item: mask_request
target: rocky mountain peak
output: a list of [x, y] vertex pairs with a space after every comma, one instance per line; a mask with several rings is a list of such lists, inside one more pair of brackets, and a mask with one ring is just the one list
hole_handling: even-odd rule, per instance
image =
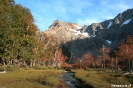
[[60, 28], [60, 27], [65, 25], [65, 23], [60, 21], [60, 20], [57, 19], [57, 21], [56, 19], [48, 29], [49, 30], [55, 30], [59, 28]]
[[49, 30], [55, 29], [55, 30], [59, 29], [57, 30], [62, 29], [76, 29], [79, 25], [77, 23], [63, 22], [58, 19], [57, 20], [56, 19], [48, 29]]
[[52, 36], [56, 37], [59, 41], [63, 41], [61, 40], [65, 41], [69, 41], [74, 40], [78, 38], [80, 37], [78, 36], [83, 36], [83, 35], [87, 36], [87, 32], [85, 35], [85, 33], [81, 33], [82, 29], [84, 28], [76, 23], [64, 22], [63, 22], [59, 20], [55, 20], [52, 24], [49, 28], [47, 28], [49, 29], [44, 32], [50, 36]]
[[120, 24], [120, 23], [125, 21], [126, 20], [133, 18], [133, 9], [129, 9], [125, 10], [123, 13], [119, 13], [114, 19], [115, 19], [114, 22], [116, 24]]
[[49, 35], [57, 38], [59, 42], [60, 45], [62, 43], [59, 41], [66, 41], [63, 43], [69, 50], [69, 51], [74, 53], [74, 56], [81, 57], [87, 51], [91, 52], [94, 55], [98, 54], [99, 52], [98, 53], [99, 48], [103, 46], [103, 45], [110, 48], [112, 50], [119, 46], [126, 38], [127, 36], [132, 35], [133, 35], [133, 9], [129, 9], [125, 11], [121, 13], [120, 13], [113, 19], [109, 19], [99, 23], [92, 23], [91, 25], [87, 25], [81, 26], [75, 23], [66, 22], [62, 22], [59, 20], [55, 20], [53, 23], [45, 33], [49, 34]]
[[57, 26], [57, 27], [61, 25], [62, 22], [61, 21], [57, 19], [57, 20], [54, 21], [52, 25], [53, 26]]

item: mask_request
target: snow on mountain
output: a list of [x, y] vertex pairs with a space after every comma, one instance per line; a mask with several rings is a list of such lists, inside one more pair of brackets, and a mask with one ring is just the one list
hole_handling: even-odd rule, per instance
[[96, 32], [98, 30], [95, 29], [94, 31]]
[[127, 24], [132, 20], [130, 19], [129, 19], [124, 22], [123, 23], [121, 26], [125, 24]]
[[[63, 44], [67, 47], [70, 52], [74, 53], [74, 55], [72, 56], [80, 57], [82, 57], [82, 54], [86, 53], [86, 51], [88, 51], [94, 55], [100, 54], [99, 53], [98, 51], [100, 46], [101, 48], [103, 44], [104, 45], [108, 47], [112, 50], [115, 50], [129, 35], [133, 35], [133, 9], [131, 9], [124, 11], [125, 12], [119, 14], [113, 19], [106, 20], [102, 22], [98, 23], [91, 23], [93, 24], [81, 26], [75, 23], [65, 22], [64, 22], [57, 20], [54, 22], [53, 23], [45, 33], [49, 36], [53, 37], [58, 39], [59, 43], [60, 44], [62, 40], [66, 42]], [[73, 59], [73, 57], [72, 58], [71, 62]], [[127, 26], [122, 26], [125, 25]]]
[[78, 35], [82, 33], [80, 31], [76, 31], [75, 34], [75, 35], [79, 36]]
[[77, 29], [81, 29], [82, 27], [81, 26], [77, 26], [76, 29], [70, 29], [70, 31], [74, 32], [74, 33], [76, 36], [81, 35], [85, 36], [85, 37], [89, 36], [88, 33], [88, 32], [81, 33], [79, 30], [75, 30]]
[[87, 36], [89, 35], [87, 34], [89, 33], [85, 32], [83, 33], [82, 34], [82, 35]]
[[96, 37], [96, 35], [91, 36], [94, 37]]
[[76, 33], [78, 31], [74, 29], [70, 29], [70, 31], [72, 31]]
[[105, 41], [109, 43], [108, 44], [109, 46], [112, 42], [108, 40]]
[[108, 26], [107, 27], [108, 30], [112, 24], [112, 22], [110, 21]]
[[76, 29], [81, 29], [83, 27], [81, 26], [77, 26]]

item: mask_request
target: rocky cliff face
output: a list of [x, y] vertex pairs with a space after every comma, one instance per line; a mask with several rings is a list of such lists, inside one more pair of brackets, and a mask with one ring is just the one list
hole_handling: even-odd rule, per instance
[[66, 42], [74, 40], [77, 40], [79, 38], [83, 38], [90, 37], [87, 32], [82, 31], [81, 33], [81, 29], [86, 30], [86, 29], [88, 26], [87, 25], [82, 27], [82, 26], [79, 25], [75, 23], [73, 23], [67, 22], [69, 23], [62, 22], [59, 20], [55, 20], [52, 25], [48, 28], [49, 29], [44, 32], [49, 36], [55, 37], [58, 41], [60, 45], [61, 42]]
[[57, 38], [59, 44], [63, 43], [69, 50], [72, 53], [74, 53], [74, 56], [79, 57], [83, 56], [81, 55], [87, 52], [91, 52], [94, 56], [95, 55], [99, 54], [98, 49], [102, 47], [103, 45], [108, 47], [112, 50], [119, 46], [121, 43], [121, 42], [125, 40], [127, 36], [132, 35], [133, 35], [133, 9], [129, 9], [123, 12], [124, 13], [119, 13], [114, 19], [110, 19], [99, 23], [94, 23], [90, 25], [87, 25], [81, 26], [75, 23], [68, 23], [62, 22], [58, 20], [54, 21], [52, 25], [50, 26], [48, 30], [45, 31], [45, 33], [56, 38]]

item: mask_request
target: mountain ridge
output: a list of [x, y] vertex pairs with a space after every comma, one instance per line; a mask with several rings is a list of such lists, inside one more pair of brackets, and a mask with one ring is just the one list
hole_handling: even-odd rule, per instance
[[[99, 23], [92, 23], [91, 25], [87, 25], [81, 26], [75, 23], [66, 22], [62, 22], [58, 20], [54, 21], [53, 23], [44, 33], [48, 34], [50, 36], [55, 37], [59, 42], [57, 43], [62, 45], [62, 43], [61, 41], [63, 41], [63, 45], [66, 46], [71, 53], [74, 53], [74, 56], [78, 57], [82, 57], [82, 54], [88, 52], [88, 51], [92, 53], [94, 55], [98, 55], [99, 53], [98, 51], [103, 45], [110, 48], [111, 50], [111, 51], [115, 49], [117, 47], [125, 40], [127, 36], [132, 35], [133, 35], [133, 9], [128, 9], [121, 13], [120, 13], [113, 19], [106, 20]], [[55, 30], [52, 30], [53, 29]]]

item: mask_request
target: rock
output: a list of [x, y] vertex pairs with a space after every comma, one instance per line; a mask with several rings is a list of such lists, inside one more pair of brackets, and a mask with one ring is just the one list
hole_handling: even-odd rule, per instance
[[6, 73], [6, 71], [1, 71], [0, 73]]
[[[98, 23], [92, 23], [91, 25], [87, 25], [81, 26], [75, 23], [65, 22], [63, 22], [59, 20], [54, 21], [53, 24], [44, 32], [50, 36], [57, 38], [59, 44], [66, 46], [69, 50], [71, 53], [75, 53], [73, 55], [80, 58], [82, 57], [82, 55], [88, 51], [92, 53], [93, 55], [97, 55], [99, 54], [98, 50], [104, 45], [108, 47], [112, 50], [113, 50], [121, 44], [129, 35], [133, 35], [133, 9], [129, 9], [121, 13], [120, 13], [113, 19], [106, 20], [102, 22]], [[126, 20], [129, 20], [130, 18], [130, 20], [128, 23], [124, 24], [123, 23], [128, 21]], [[107, 40], [113, 43], [109, 44], [108, 44]], [[65, 41], [63, 42], [65, 43], [61, 44], [62, 42], [60, 41]]]

